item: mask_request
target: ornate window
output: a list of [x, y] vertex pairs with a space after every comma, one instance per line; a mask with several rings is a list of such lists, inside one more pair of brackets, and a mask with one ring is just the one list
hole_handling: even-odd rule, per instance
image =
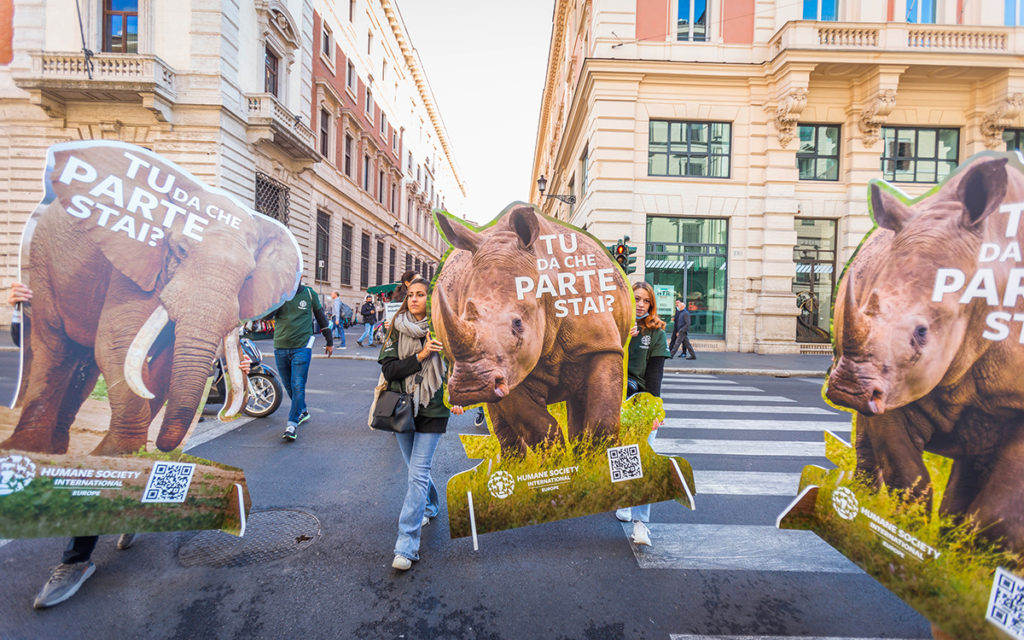
[[278, 98], [278, 91], [279, 65], [280, 61], [278, 56], [272, 51], [270, 47], [265, 47], [264, 91]]
[[950, 128], [882, 127], [882, 133], [884, 144], [881, 165], [883, 176], [886, 180], [897, 182], [935, 183], [945, 179], [958, 165], [959, 137], [959, 129]]
[[351, 279], [353, 240], [353, 228], [351, 224], [343, 223], [342, 228], [341, 267], [340, 280], [341, 284], [346, 285], [351, 284]]
[[288, 187], [265, 174], [257, 172], [255, 178], [255, 210], [277, 220], [283, 224], [287, 225], [289, 216], [289, 205], [290, 195]]
[[317, 217], [315, 254], [315, 280], [324, 282], [328, 281], [330, 222], [330, 215], [322, 211], [317, 210]]
[[648, 176], [676, 176], [722, 178], [730, 177], [731, 124], [724, 122], [698, 122], [651, 120], [649, 126]]
[[295, 60], [295, 56], [301, 45], [295, 21], [283, 3], [278, 0], [256, 0], [255, 7], [257, 12], [258, 30], [262, 37], [262, 42], [265, 52], [265, 67], [264, 92], [270, 93], [283, 102], [288, 103], [289, 71]]
[[103, 39], [102, 50], [106, 52], [123, 53], [138, 53], [139, 23], [139, 0], [103, 0]]

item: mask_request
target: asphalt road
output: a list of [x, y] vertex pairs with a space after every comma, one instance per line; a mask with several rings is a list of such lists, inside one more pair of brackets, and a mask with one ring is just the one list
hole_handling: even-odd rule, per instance
[[[806, 463], [827, 464], [818, 423], [829, 423], [842, 433], [845, 416], [829, 410], [819, 397], [820, 379], [668, 375], [664, 392], [669, 418], [654, 449], [682, 455], [694, 465], [697, 485], [696, 512], [671, 502], [655, 505], [652, 512], [653, 548], [633, 548], [622, 525], [609, 513], [481, 536], [479, 552], [467, 538], [450, 541], [444, 517], [424, 529], [420, 563], [401, 575], [390, 568], [398, 515], [405, 488], [405, 468], [393, 437], [367, 429], [365, 419], [379, 368], [371, 361], [335, 359], [313, 361], [309, 383], [310, 420], [291, 444], [281, 440], [287, 407], [192, 449], [192, 454], [244, 468], [254, 504], [248, 539], [262, 542], [260, 552], [238, 555], [252, 562], [234, 567], [203, 566], [182, 558], [202, 545], [194, 532], [140, 535], [133, 549], [117, 552], [113, 535], [102, 538], [93, 558], [99, 569], [74, 598], [48, 611], [34, 611], [30, 601], [60, 557], [64, 539], [16, 540], [0, 547], [0, 638], [406, 638], [529, 639], [705, 638], [763, 636], [810, 638], [930, 638], [927, 622], [810, 533], [774, 530], [775, 518], [796, 493], [796, 476]], [[440, 486], [455, 473], [472, 467], [454, 434], [476, 432], [470, 415], [454, 417], [434, 459], [434, 479]], [[0, 371], [10, 373], [15, 354], [2, 353]], [[209, 539], [216, 545], [239, 545], [217, 534]], [[0, 377], [0, 393], [6, 394], [12, 376]], [[298, 536], [292, 526], [297, 520], [308, 524]], [[368, 354], [350, 339], [348, 351]]]

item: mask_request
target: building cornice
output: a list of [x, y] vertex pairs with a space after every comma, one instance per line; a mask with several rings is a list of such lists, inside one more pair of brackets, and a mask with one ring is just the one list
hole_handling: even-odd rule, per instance
[[[556, 0], [552, 20], [552, 30], [543, 92], [535, 142], [533, 174], [535, 180], [541, 172], [541, 166], [544, 155], [542, 150], [550, 119], [550, 115], [554, 99], [560, 68], [560, 62], [564, 48], [564, 37], [570, 6], [570, 0]], [[532, 195], [536, 189], [536, 185], [531, 182], [530, 189]]]
[[448, 135], [425, 74], [415, 51], [401, 21], [399, 11], [392, 0], [381, 0], [381, 5], [396, 40], [412, 76], [420, 96], [424, 104], [453, 174], [455, 180], [464, 198], [466, 194], [465, 186], [456, 165]]

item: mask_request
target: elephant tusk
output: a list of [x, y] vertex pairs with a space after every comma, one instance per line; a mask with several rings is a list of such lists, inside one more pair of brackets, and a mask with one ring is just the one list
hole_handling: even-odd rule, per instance
[[142, 370], [149, 352], [158, 336], [168, 322], [169, 317], [166, 309], [161, 304], [152, 313], [137, 333], [128, 350], [124, 365], [124, 375], [129, 388], [138, 396], [147, 399], [153, 399], [154, 395], [147, 389], [142, 378]]
[[238, 414], [245, 400], [246, 386], [242, 383], [245, 378], [240, 367], [240, 361], [238, 349], [239, 339], [239, 330], [236, 326], [224, 339], [224, 350], [226, 361], [226, 369], [227, 381], [230, 386], [227, 392], [227, 400], [218, 417], [223, 421], [231, 420]]

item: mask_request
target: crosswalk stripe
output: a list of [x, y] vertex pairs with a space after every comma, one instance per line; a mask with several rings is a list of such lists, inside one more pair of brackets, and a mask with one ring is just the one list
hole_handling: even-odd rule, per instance
[[764, 391], [756, 387], [744, 386], [736, 386], [727, 388], [720, 386], [710, 386], [698, 384], [678, 384], [672, 385], [663, 383], [662, 388], [663, 393], [669, 391], [697, 391], [716, 392], [720, 393], [725, 392], [756, 392], [763, 393]]
[[676, 418], [668, 418], [660, 428], [701, 429], [743, 430], [794, 431], [850, 431], [851, 423], [849, 419], [842, 421], [815, 421], [744, 419], [677, 418]]
[[710, 378], [695, 378], [691, 376], [672, 378], [667, 377], [663, 378], [663, 384], [681, 383], [705, 385], [722, 386], [737, 385], [737, 382], [729, 380], [721, 380]]
[[762, 496], [797, 496], [800, 473], [758, 472], [738, 471], [704, 470], [694, 469], [694, 479], [698, 495], [739, 495]]
[[817, 442], [740, 440], [656, 438], [653, 449], [661, 455], [685, 455], [702, 454], [746, 456], [821, 457], [825, 456], [825, 441]]
[[718, 404], [696, 404], [664, 403], [664, 410], [669, 411], [735, 413], [789, 414], [826, 415], [842, 415], [841, 413], [816, 407], [796, 406], [798, 407], [779, 406], [732, 405]]
[[693, 374], [671, 373], [667, 373], [665, 377], [671, 377], [677, 379], [720, 379], [720, 376], [715, 374]]
[[[732, 525], [649, 523], [653, 545], [649, 547], [630, 545], [641, 569], [726, 570], [777, 572], [860, 573], [860, 569], [810, 530], [780, 530], [773, 526], [759, 525]], [[623, 523], [623, 530], [628, 537], [632, 531], [632, 523]]]
[[793, 403], [797, 400], [781, 396], [740, 394], [719, 395], [713, 394], [683, 393], [668, 393], [662, 392], [663, 399], [680, 400], [686, 400], [729, 401], [745, 401], [778, 402]]

